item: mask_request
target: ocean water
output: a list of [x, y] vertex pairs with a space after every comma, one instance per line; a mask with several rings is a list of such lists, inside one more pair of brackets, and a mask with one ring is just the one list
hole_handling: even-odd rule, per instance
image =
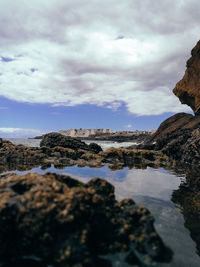
[[[190, 231], [185, 226], [185, 222], [182, 214], [180, 208], [171, 201], [171, 198], [173, 191], [178, 189], [181, 182], [185, 181], [185, 176], [184, 172], [176, 174], [175, 170], [167, 170], [160, 168], [156, 169], [152, 168], [142, 169], [134, 169], [125, 168], [113, 171], [106, 166], [99, 168], [80, 167], [74, 166], [66, 167], [62, 169], [56, 169], [52, 164], [51, 167], [45, 170], [40, 167], [31, 169], [30, 171], [43, 174], [47, 172], [54, 172], [69, 175], [84, 182], [88, 182], [92, 177], [99, 177], [107, 180], [114, 185], [116, 198], [119, 200], [126, 198], [133, 198], [136, 203], [146, 206], [152, 213], [155, 219], [155, 228], [167, 246], [171, 248], [174, 254], [172, 262], [168, 263], [161, 263], [155, 266], [162, 267], [196, 267], [200, 266], [200, 258], [196, 251], [196, 243], [192, 240]], [[39, 144], [40, 140], [28, 139], [28, 143], [32, 145]], [[27, 172], [16, 171], [16, 173], [23, 175]], [[112, 266], [125, 266], [124, 263], [120, 263]], [[112, 146], [114, 144], [108, 144]], [[122, 143], [117, 145], [122, 145]]]
[[[111, 147], [119, 148], [120, 147], [127, 147], [138, 143], [128, 142], [124, 142], [118, 143], [120, 142], [104, 141], [95, 141], [95, 143], [99, 144], [102, 148], [104, 150], [105, 150]], [[17, 145], [21, 144], [24, 145], [34, 147], [39, 147], [40, 145], [41, 139], [30, 139], [14, 138], [10, 138], [6, 140], [8, 140]], [[85, 140], [83, 141], [87, 144], [93, 143], [94, 141], [92, 140]]]
[[17, 138], [7, 138], [7, 140], [11, 141], [13, 144], [18, 145], [22, 144], [22, 145], [34, 147], [39, 147], [40, 145], [41, 139], [33, 139]]

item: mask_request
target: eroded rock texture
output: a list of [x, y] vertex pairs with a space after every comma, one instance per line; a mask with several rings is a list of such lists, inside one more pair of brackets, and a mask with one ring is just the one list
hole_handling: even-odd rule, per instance
[[101, 262], [97, 255], [105, 255], [109, 253], [123, 252], [126, 259], [135, 266], [143, 266], [144, 263], [149, 264], [153, 262], [160, 261], [169, 260], [171, 256], [171, 252], [167, 249], [153, 227], [153, 218], [149, 212], [145, 207], [136, 205], [132, 199], [126, 199], [117, 203], [114, 194], [114, 187], [106, 181], [98, 178], [93, 179], [85, 185], [67, 176], [48, 173], [43, 176], [35, 173], [30, 173], [24, 176], [13, 174], [4, 175], [0, 181], [0, 258], [1, 262], [10, 262], [13, 264], [23, 258], [27, 259], [30, 255], [38, 258], [45, 263], [57, 266], [111, 266], [108, 261]]
[[181, 103], [186, 104], [191, 107], [195, 114], [200, 114], [200, 40], [192, 50], [191, 53], [191, 57], [187, 62], [186, 68], [187, 66], [187, 68], [183, 77], [176, 85], [176, 86], [173, 91], [176, 96], [178, 97], [181, 102]]

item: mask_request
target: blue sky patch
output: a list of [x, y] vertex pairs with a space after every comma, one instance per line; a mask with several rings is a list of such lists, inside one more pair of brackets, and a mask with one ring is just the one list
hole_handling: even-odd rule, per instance
[[10, 62], [14, 61], [14, 59], [7, 57], [0, 56], [2, 57], [0, 57], [1, 61], [8, 63], [6, 62]]

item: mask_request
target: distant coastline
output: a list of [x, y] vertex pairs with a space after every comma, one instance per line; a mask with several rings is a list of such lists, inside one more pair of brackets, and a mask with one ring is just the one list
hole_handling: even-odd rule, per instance
[[[108, 129], [78, 129], [80, 130], [75, 129], [71, 129], [69, 130], [62, 130], [58, 132], [62, 134], [62, 135], [74, 138], [81, 140], [103, 141], [124, 142], [135, 142], [139, 143], [146, 140], [147, 139], [155, 133], [155, 130], [149, 131], [144, 130], [142, 131], [137, 131], [139, 130], [133, 131], [120, 131], [112, 132], [112, 130]], [[28, 138], [31, 139], [42, 139], [43, 135], [39, 136], [35, 136], [34, 138]], [[92, 133], [94, 134], [89, 134]]]

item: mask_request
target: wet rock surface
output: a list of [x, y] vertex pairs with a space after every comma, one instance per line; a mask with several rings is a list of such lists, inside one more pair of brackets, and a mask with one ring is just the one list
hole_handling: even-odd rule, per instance
[[153, 227], [153, 218], [149, 212], [145, 207], [136, 205], [132, 199], [126, 199], [120, 202], [115, 199], [113, 186], [104, 180], [95, 178], [86, 184], [83, 184], [67, 176], [48, 173], [43, 176], [35, 173], [30, 173], [24, 176], [13, 174], [4, 175], [0, 180], [0, 193], [1, 197], [0, 202], [0, 260], [6, 264], [3, 266], [10, 266], [15, 263], [34, 256], [44, 266], [51, 264], [54, 266], [112, 266], [108, 260], [99, 258], [99, 256], [119, 252], [124, 253], [124, 259], [135, 266], [141, 266], [159, 261], [169, 261], [172, 255], [171, 251], [167, 249]]
[[187, 68], [183, 77], [176, 85], [176, 86], [173, 91], [176, 96], [178, 97], [181, 102], [181, 103], [186, 104], [191, 107], [195, 114], [199, 114], [200, 112], [200, 75], [199, 77], [200, 69], [200, 40], [192, 50], [191, 53], [191, 57], [187, 62]]

